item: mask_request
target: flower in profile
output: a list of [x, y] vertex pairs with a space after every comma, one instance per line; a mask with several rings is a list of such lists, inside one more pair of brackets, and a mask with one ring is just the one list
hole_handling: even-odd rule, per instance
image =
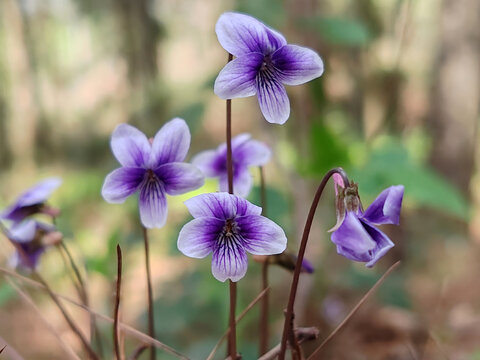
[[63, 235], [53, 226], [30, 219], [23, 222], [15, 224], [9, 231], [9, 238], [16, 247], [17, 249], [10, 261], [11, 266], [27, 270], [33, 270], [37, 267], [41, 256], [49, 246], [55, 245], [62, 241]]
[[375, 227], [376, 225], [389, 224], [399, 225], [400, 213], [404, 191], [404, 186], [400, 185], [390, 187], [384, 190], [365, 211], [363, 211], [358, 194], [358, 186], [355, 184], [345, 187], [340, 177], [334, 178], [337, 195], [337, 225], [329, 231], [332, 231], [331, 239], [337, 246], [337, 252], [351, 260], [365, 262], [367, 267], [371, 267], [394, 246], [393, 242], [382, 232]]
[[180, 230], [177, 244], [180, 251], [187, 256], [195, 258], [203, 258], [212, 253], [212, 273], [216, 279], [223, 282], [228, 279], [235, 282], [243, 278], [247, 270], [248, 264], [247, 252], [256, 255], [266, 255], [279, 254], [285, 250], [287, 241], [284, 231], [274, 222], [261, 215], [261, 208], [236, 195], [222, 192], [198, 195], [184, 202], [194, 218]]
[[62, 181], [61, 178], [53, 177], [42, 180], [21, 194], [13, 204], [7, 208], [0, 214], [0, 218], [10, 220], [16, 223], [21, 221], [27, 217], [39, 213], [44, 213], [53, 216], [59, 216], [59, 210], [48, 206], [46, 202], [53, 191], [61, 185]]
[[[233, 182], [234, 194], [244, 197], [248, 196], [252, 186], [252, 177], [249, 170], [249, 167], [265, 165], [270, 159], [271, 155], [271, 151], [266, 145], [259, 141], [251, 139], [250, 134], [243, 133], [237, 136], [232, 139]], [[228, 176], [226, 164], [227, 158], [226, 143], [222, 143], [217, 149], [204, 151], [198, 154], [193, 158], [192, 163], [200, 169], [204, 173], [206, 177], [219, 177], [219, 189], [224, 192], [228, 192]]]
[[112, 134], [111, 143], [112, 151], [122, 167], [115, 170], [107, 175], [102, 190], [102, 195], [108, 203], [123, 203], [127, 197], [139, 191], [139, 209], [141, 222], [146, 228], [161, 227], [165, 224], [167, 215], [167, 202], [166, 195], [179, 195], [203, 186], [204, 180], [201, 171], [194, 166], [183, 162], [189, 149], [191, 136], [187, 125], [183, 119], [175, 118], [164, 125], [157, 133], [151, 143], [143, 133], [134, 127], [126, 124], [118, 125]]
[[223, 48], [236, 57], [223, 68], [215, 81], [214, 91], [221, 99], [230, 99], [257, 95], [261, 111], [268, 122], [282, 124], [288, 120], [290, 112], [290, 104], [284, 85], [297, 85], [305, 83], [322, 75], [323, 71], [323, 62], [317, 53], [311, 49], [287, 43], [286, 39], [279, 33], [252, 17], [244, 14], [228, 12], [221, 15], [216, 25], [216, 33], [219, 41]]

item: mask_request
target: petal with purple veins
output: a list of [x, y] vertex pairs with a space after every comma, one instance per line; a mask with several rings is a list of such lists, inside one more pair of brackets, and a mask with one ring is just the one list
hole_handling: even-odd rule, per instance
[[376, 225], [385, 224], [399, 224], [400, 214], [404, 191], [404, 185], [398, 185], [396, 186], [392, 186], [382, 191], [366, 210], [363, 215], [362, 218], [371, 223]]
[[258, 99], [261, 111], [267, 121], [271, 123], [283, 124], [288, 120], [290, 113], [290, 103], [285, 88], [272, 74], [266, 71], [260, 73], [257, 77], [256, 82]]
[[225, 166], [219, 166], [219, 162], [223, 160], [224, 163], [226, 159], [222, 159], [222, 157], [217, 151], [213, 150], [207, 150], [197, 154], [192, 160], [192, 164], [197, 167], [203, 172], [206, 177], [216, 177], [221, 175], [223, 169], [224, 171]]
[[214, 193], [202, 194], [189, 199], [184, 203], [194, 218], [205, 217], [214, 217], [223, 220], [231, 219], [235, 216], [254, 215], [261, 215], [261, 208], [240, 197], [223, 192]]
[[219, 219], [202, 217], [195, 219], [184, 225], [179, 234], [177, 245], [179, 250], [185, 255], [194, 258], [204, 258], [213, 250], [217, 240], [225, 224], [225, 222]]
[[266, 164], [270, 160], [271, 156], [271, 150], [263, 143], [259, 141], [255, 140], [250, 140], [243, 143], [235, 149], [235, 160], [236, 162], [246, 166], [261, 166]]
[[224, 237], [223, 239], [219, 240], [213, 252], [212, 261], [212, 273], [216, 279], [222, 282], [228, 279], [236, 282], [243, 278], [246, 273], [248, 266], [248, 258], [246, 253], [241, 244], [232, 237]]
[[168, 163], [162, 165], [155, 170], [156, 174], [163, 183], [167, 194], [172, 195], [178, 195], [200, 188], [204, 183], [204, 177], [201, 171], [196, 166], [185, 163]]
[[375, 248], [376, 244], [371, 237], [355, 214], [348, 211], [341, 226], [337, 230], [332, 233], [331, 238], [332, 242], [339, 246], [347, 249], [355, 254], [363, 254], [366, 252]]
[[388, 238], [388, 236], [379, 230], [372, 226], [363, 222], [364, 227], [369, 234], [376, 243], [376, 247], [372, 250], [368, 251], [371, 257], [366, 265], [368, 267], [373, 267], [378, 260], [382, 257], [393, 247], [394, 247], [394, 243]]
[[160, 228], [165, 225], [168, 211], [166, 197], [164, 188], [158, 179], [154, 179], [148, 180], [147, 178], [141, 185], [139, 197], [139, 202], [140, 218], [143, 225], [147, 228]]
[[[234, 168], [233, 181], [233, 190], [234, 194], [243, 198], [247, 197], [250, 192], [253, 183], [253, 179], [248, 168], [245, 166], [238, 166]], [[228, 192], [228, 175], [225, 173], [219, 177], [219, 187], [220, 191]]]
[[124, 167], [115, 170], [108, 174], [102, 188], [102, 195], [105, 200], [110, 203], [123, 203], [127, 197], [136, 192], [140, 185], [144, 177], [146, 169], [140, 168], [132, 168]]
[[244, 240], [244, 249], [254, 255], [268, 255], [279, 254], [285, 250], [287, 242], [286, 236], [282, 228], [266, 217], [255, 215], [250, 215], [248, 216], [237, 217], [235, 220], [238, 226], [238, 231]]
[[186, 156], [190, 146], [191, 136], [188, 126], [184, 120], [179, 118], [175, 118], [164, 125], [157, 133], [154, 138], [152, 145], [152, 150], [149, 161], [149, 165], [151, 168], [155, 168], [165, 163], [174, 162], [182, 162]]
[[131, 167], [141, 167], [147, 164], [150, 155], [151, 147], [147, 137], [139, 129], [127, 124], [121, 124], [117, 126], [112, 134], [111, 143], [112, 151], [119, 162], [122, 166]]

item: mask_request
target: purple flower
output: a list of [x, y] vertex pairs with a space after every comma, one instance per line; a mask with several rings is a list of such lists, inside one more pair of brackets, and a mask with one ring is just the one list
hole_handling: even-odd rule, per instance
[[[270, 149], [264, 144], [256, 140], [251, 139], [251, 135], [245, 133], [232, 138], [233, 181], [234, 193], [239, 196], [246, 197], [250, 192], [252, 185], [252, 177], [249, 171], [249, 167], [265, 165], [270, 159], [271, 155]], [[210, 150], [204, 151], [198, 154], [193, 158], [192, 163], [200, 169], [204, 173], [206, 177], [218, 177], [220, 191], [228, 192], [228, 177], [226, 163], [226, 144], [222, 143], [216, 150]]]
[[62, 182], [61, 178], [51, 177], [53, 178], [48, 178], [38, 183], [26, 191], [17, 198], [16, 202], [3, 211], [0, 217], [15, 222], [19, 222], [29, 216], [39, 213], [45, 213], [53, 216], [57, 216], [59, 212], [58, 210], [46, 206], [45, 203], [52, 192], [60, 186]]
[[17, 248], [16, 252], [10, 259], [10, 263], [12, 267], [18, 267], [24, 269], [35, 269], [38, 265], [40, 257], [45, 251], [48, 246], [58, 244], [62, 239], [62, 234], [56, 230], [54, 226], [31, 220], [26, 220], [26, 221], [16, 224], [9, 230], [9, 238]]
[[343, 188], [343, 182], [334, 179], [338, 190], [337, 199], [337, 224], [332, 230], [331, 241], [337, 245], [337, 252], [351, 260], [365, 262], [367, 267], [371, 267], [394, 246], [393, 242], [382, 232], [375, 227], [376, 225], [387, 224], [399, 224], [400, 213], [404, 190], [404, 186], [400, 185], [396, 186], [392, 186], [384, 190], [367, 209], [363, 211], [358, 194], [357, 184], [353, 184], [349, 187]]
[[222, 281], [229, 279], [235, 282], [243, 278], [247, 270], [248, 264], [247, 252], [256, 255], [268, 255], [281, 253], [286, 247], [287, 239], [283, 230], [272, 221], [261, 215], [261, 208], [240, 197], [226, 193], [212, 193], [199, 195], [188, 200], [185, 203], [194, 219], [185, 225], [180, 231], [177, 244], [180, 251], [187, 256], [195, 258], [203, 258], [212, 253], [212, 273], [217, 280]]
[[194, 166], [183, 162], [189, 149], [191, 136], [187, 125], [184, 120], [177, 118], [166, 123], [157, 133], [151, 143], [143, 133], [134, 127], [126, 124], [119, 125], [112, 134], [111, 143], [112, 151], [122, 166], [107, 175], [102, 190], [102, 195], [108, 203], [123, 203], [127, 197], [139, 191], [139, 204], [140, 218], [143, 225], [148, 228], [161, 227], [165, 224], [167, 215], [167, 204], [166, 195], [178, 195], [201, 187], [204, 182], [203, 174]]
[[299, 85], [321, 76], [323, 72], [323, 62], [317, 53], [311, 49], [295, 45], [288, 45], [286, 39], [279, 33], [250, 16], [242, 14], [229, 12], [221, 15], [216, 25], [216, 33], [219, 41], [223, 48], [236, 57], [223, 68], [215, 81], [214, 91], [221, 99], [229, 99], [257, 95], [261, 111], [268, 122], [282, 124], [288, 120], [290, 112], [290, 104], [284, 85]]

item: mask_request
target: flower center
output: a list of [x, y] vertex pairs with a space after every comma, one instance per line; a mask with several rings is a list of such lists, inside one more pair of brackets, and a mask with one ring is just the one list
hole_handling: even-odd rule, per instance
[[149, 168], [146, 172], [145, 176], [145, 180], [150, 183], [153, 182], [157, 182], [158, 180], [158, 178], [154, 171], [150, 169]]
[[264, 59], [260, 68], [260, 72], [271, 72], [272, 63], [270, 55], [266, 55], [265, 54]]
[[224, 227], [222, 233], [223, 236], [230, 237], [235, 236], [236, 228], [237, 228], [236, 224], [233, 219], [227, 219]]

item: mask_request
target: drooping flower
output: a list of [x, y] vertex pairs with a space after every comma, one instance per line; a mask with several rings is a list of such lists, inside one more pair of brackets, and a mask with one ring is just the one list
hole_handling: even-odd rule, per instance
[[0, 218], [6, 219], [16, 223], [21, 221], [27, 217], [39, 213], [44, 213], [52, 216], [56, 216], [59, 214], [59, 210], [46, 205], [46, 202], [53, 191], [61, 185], [62, 181], [61, 178], [53, 177], [42, 180], [27, 190], [19, 196], [15, 202], [1, 213]]
[[323, 71], [323, 62], [317, 53], [311, 49], [287, 43], [286, 39], [279, 33], [252, 17], [244, 14], [228, 12], [221, 15], [216, 25], [216, 33], [219, 41], [223, 48], [236, 57], [223, 68], [215, 81], [214, 91], [221, 99], [230, 99], [257, 95], [261, 111], [268, 122], [282, 124], [288, 120], [290, 112], [290, 104], [284, 85], [297, 85], [305, 83], [322, 75]]
[[16, 245], [17, 249], [13, 256], [10, 259], [10, 263], [12, 267], [16, 267], [27, 270], [35, 269], [38, 265], [41, 256], [49, 246], [55, 245], [62, 241], [62, 234], [56, 230], [54, 226], [43, 223], [30, 219], [14, 225], [9, 231], [9, 239]]
[[184, 202], [194, 218], [180, 230], [177, 244], [180, 251], [187, 256], [195, 258], [203, 258], [212, 253], [212, 272], [215, 278], [222, 282], [229, 279], [235, 282], [243, 278], [247, 270], [248, 264], [247, 252], [256, 255], [269, 255], [281, 253], [286, 247], [287, 239], [283, 230], [274, 222], [261, 215], [261, 208], [238, 196], [222, 192], [198, 195]]
[[[270, 159], [271, 155], [271, 151], [266, 145], [259, 141], [251, 139], [250, 134], [243, 133], [237, 136], [232, 139], [233, 182], [234, 194], [244, 197], [248, 196], [252, 186], [252, 177], [249, 170], [249, 167], [265, 165]], [[207, 150], [198, 154], [193, 158], [192, 163], [200, 169], [204, 173], [206, 177], [219, 177], [219, 188], [221, 192], [228, 192], [228, 176], [226, 163], [227, 159], [226, 143], [222, 143], [216, 150]]]
[[357, 184], [352, 184], [345, 188], [343, 182], [340, 177], [334, 178], [337, 195], [337, 225], [329, 231], [332, 231], [331, 239], [337, 246], [337, 252], [351, 260], [365, 262], [367, 267], [371, 267], [394, 246], [394, 243], [382, 232], [374, 226], [385, 224], [399, 224], [400, 213], [404, 191], [404, 186], [400, 185], [390, 187], [384, 190], [364, 212], [358, 195], [358, 189]]
[[118, 125], [112, 134], [111, 143], [112, 151], [122, 167], [115, 170], [107, 175], [102, 190], [102, 195], [108, 203], [123, 203], [127, 197], [139, 191], [139, 209], [141, 222], [146, 228], [161, 227], [165, 224], [167, 216], [167, 202], [166, 195], [179, 195], [203, 186], [204, 180], [201, 171], [194, 166], [183, 162], [189, 149], [191, 136], [187, 125], [183, 119], [175, 118], [164, 125], [157, 133], [151, 143], [143, 133], [134, 127], [126, 124]]

